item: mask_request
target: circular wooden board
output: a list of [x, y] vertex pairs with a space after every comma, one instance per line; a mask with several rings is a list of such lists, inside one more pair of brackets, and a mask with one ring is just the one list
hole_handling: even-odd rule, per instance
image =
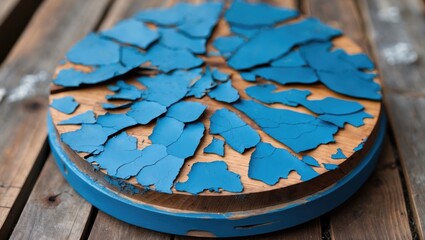
[[[114, 180], [109, 178], [104, 170], [96, 171], [96, 167], [84, 159], [87, 154], [77, 153], [72, 150], [57, 137], [60, 134], [79, 129], [78, 125], [57, 125], [61, 121], [90, 110], [94, 111], [97, 116], [107, 112], [100, 106], [107, 101], [105, 96], [112, 93], [107, 87], [114, 80], [104, 84], [100, 84], [71, 89], [67, 89], [52, 85], [51, 90], [50, 100], [67, 96], [73, 96], [80, 105], [72, 115], [64, 114], [50, 107], [51, 124], [50, 141], [61, 154], [57, 154], [57, 158], [72, 162], [62, 165], [66, 168], [61, 170], [67, 175], [71, 165], [83, 174], [126, 201], [144, 206], [148, 206], [168, 212], [188, 213], [227, 213], [231, 212], [248, 213], [261, 212], [272, 209], [282, 209], [282, 206], [289, 206], [328, 189], [344, 179], [362, 164], [367, 156], [372, 159], [376, 154], [370, 151], [379, 148], [381, 131], [381, 102], [352, 98], [333, 92], [320, 84], [302, 85], [278, 86], [278, 90], [285, 90], [294, 88], [310, 90], [312, 94], [308, 99], [320, 99], [331, 96], [343, 99], [359, 101], [373, 118], [363, 120], [365, 124], [359, 128], [346, 124], [335, 136], [336, 143], [321, 145], [317, 148], [302, 154], [313, 156], [320, 164], [329, 163], [340, 165], [337, 169], [330, 171], [323, 167], [313, 167], [321, 175], [309, 181], [301, 181], [299, 175], [293, 171], [287, 179], [282, 179], [275, 185], [271, 186], [263, 182], [248, 177], [248, 170], [250, 157], [254, 149], [247, 150], [243, 155], [226, 145], [224, 158], [213, 154], [204, 154], [203, 149], [212, 141], [212, 135], [205, 134], [194, 156], [186, 160], [176, 181], [184, 182], [193, 164], [197, 162], [209, 162], [217, 160], [222, 160], [226, 162], [229, 170], [240, 175], [244, 190], [240, 193], [205, 191], [197, 195], [177, 191], [173, 189], [173, 194], [166, 194], [154, 191], [146, 191], [132, 177], [128, 180]], [[206, 96], [201, 99], [190, 98], [186, 100], [202, 102], [208, 107], [201, 120], [208, 130], [210, 124], [209, 119], [215, 109], [228, 108], [237, 113], [252, 127], [259, 133], [263, 142], [271, 143], [275, 147], [291, 150], [266, 134], [251, 120], [230, 105], [213, 100]], [[242, 99], [247, 99], [244, 89], [253, 85], [266, 82], [263, 78], [254, 83], [243, 81], [238, 72], [227, 66], [224, 58], [213, 56], [209, 57], [201, 56], [207, 65], [219, 68], [223, 72], [232, 74], [232, 84], [239, 92]], [[131, 127], [125, 130], [128, 134], [137, 138], [140, 150], [150, 144], [149, 136], [152, 132], [154, 122], [147, 125]], [[360, 48], [347, 37], [342, 36], [333, 40], [335, 47], [344, 49], [348, 53], [352, 54], [361, 52]], [[229, 26], [221, 19], [211, 39], [229, 34]], [[275, 108], [286, 108], [295, 111], [312, 113], [302, 107], [290, 107], [279, 104], [270, 104]], [[339, 147], [348, 158], [339, 160], [331, 159], [331, 155], [336, 152]], [[65, 63], [57, 68], [56, 73], [65, 68], [74, 67], [85, 70], [90, 70], [86, 67]], [[136, 81], [136, 76], [128, 76], [125, 81], [142, 89], [142, 85]], [[356, 152], [352, 150], [365, 140], [363, 149]], [[127, 112], [128, 108], [123, 110], [108, 110], [115, 113]], [[368, 161], [366, 166], [373, 167], [373, 161]], [[188, 235], [204, 235], [195, 231]], [[211, 41], [207, 45], [209, 50], [213, 49]], [[301, 159], [303, 155], [293, 153]], [[374, 80], [379, 83], [379, 78]]]

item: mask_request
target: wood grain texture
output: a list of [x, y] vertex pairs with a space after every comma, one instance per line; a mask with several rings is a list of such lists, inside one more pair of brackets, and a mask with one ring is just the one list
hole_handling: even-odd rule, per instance
[[[20, 85], [22, 77], [30, 77], [43, 71], [52, 72], [55, 66], [64, 54], [65, 49], [69, 48], [75, 41], [83, 36], [95, 26], [107, 4], [108, 0], [88, 1], [81, 0], [71, 1], [62, 1], [50, 0], [44, 2], [37, 11], [21, 37], [3, 64], [0, 70], [0, 81], [2, 85], [10, 90]], [[1, 234], [11, 225], [4, 224], [10, 210], [14, 206], [20, 201], [26, 201], [27, 196], [17, 200], [19, 194], [25, 181], [35, 181], [35, 179], [27, 179], [32, 169], [38, 169], [34, 165], [46, 142], [46, 112], [48, 103], [46, 95], [40, 93], [36, 96], [32, 96], [22, 100], [13, 102], [3, 101], [0, 106], [0, 120], [1, 124], [0, 149], [0, 225], [2, 225]], [[44, 79], [38, 86], [45, 94], [48, 87], [48, 79]], [[9, 215], [11, 221], [19, 216], [19, 211], [14, 215]], [[29, 193], [30, 189], [23, 189]]]
[[89, 240], [97, 240], [116, 239], [137, 240], [135, 239], [152, 240], [171, 240], [172, 236], [170, 235], [152, 231], [131, 225], [116, 219], [100, 211], [98, 213], [92, 229], [90, 233]]
[[80, 239], [83, 232], [90, 213], [91, 205], [78, 195], [66, 181], [58, 170], [52, 155], [50, 156], [45, 165], [39, 177], [17, 224], [14, 229], [11, 239]]
[[359, 191], [348, 201], [330, 214], [330, 219], [332, 235], [333, 239], [374, 239], [378, 240], [383, 239], [411, 239], [412, 236], [410, 231], [407, 212], [398, 170], [395, 160], [393, 150], [391, 145], [388, 139], [386, 139], [383, 151], [376, 170], [371, 177]]
[[[425, 120], [425, 62], [425, 36], [424, 5], [423, 1], [415, 0], [398, 1], [394, 0], [377, 0], [375, 1], [359, 1], [360, 10], [365, 19], [367, 28], [384, 80], [385, 93], [384, 99], [398, 148], [410, 198], [413, 213], [420, 238], [424, 239], [425, 215], [425, 179], [424, 175], [425, 169], [424, 159], [425, 153], [425, 147], [424, 143], [425, 135], [423, 124]], [[402, 51], [395, 55], [397, 60], [408, 59], [403, 63], [396, 64], [391, 57], [395, 53], [394, 49], [401, 44], [409, 51]], [[387, 17], [392, 12], [392, 17]]]

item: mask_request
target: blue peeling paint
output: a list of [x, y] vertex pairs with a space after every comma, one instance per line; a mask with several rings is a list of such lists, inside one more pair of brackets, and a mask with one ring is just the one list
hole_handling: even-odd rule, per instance
[[95, 124], [82, 124], [81, 128], [75, 131], [68, 132], [61, 134], [61, 140], [66, 144], [72, 149], [77, 152], [82, 152], [91, 153], [96, 152], [103, 151], [103, 145], [107, 140], [109, 134], [104, 131], [101, 125]]
[[193, 164], [191, 170], [188, 175], [189, 179], [185, 182], [179, 182], [175, 184], [176, 190], [188, 192], [192, 194], [197, 194], [207, 190], [211, 192], [219, 192], [223, 191], [234, 192], [242, 192], [243, 186], [240, 179], [240, 175], [237, 174], [228, 170], [227, 164], [223, 161], [216, 161], [212, 162], [197, 162]]
[[70, 96], [65, 96], [65, 97], [54, 99], [50, 105], [53, 108], [63, 113], [67, 114], [71, 114], [76, 110], [79, 105], [78, 101], [77, 103], [74, 97]]
[[149, 137], [152, 143], [156, 144], [160, 144], [166, 146], [168, 146], [175, 142], [179, 139], [183, 132], [185, 125], [183, 122], [179, 121], [174, 118], [170, 117], [163, 117], [158, 119], [154, 128], [151, 135]]
[[338, 165], [329, 163], [323, 163], [324, 168], [327, 170], [334, 170], [338, 168]]
[[339, 49], [332, 52], [336, 55], [338, 55], [338, 58], [351, 64], [356, 68], [358, 69], [362, 69], [371, 70], [375, 69], [375, 65], [369, 57], [369, 56], [364, 53], [359, 53], [350, 55], [343, 50]]
[[222, 83], [220, 84], [211, 90], [208, 94], [209, 97], [218, 101], [227, 103], [231, 103], [236, 101], [239, 99], [239, 95], [237, 90], [232, 86], [231, 81], [226, 81], [228, 82]]
[[219, 37], [214, 40], [213, 45], [221, 54], [230, 54], [229, 56], [241, 46], [245, 41], [245, 39], [241, 37], [237, 36], [226, 36], [222, 37]]
[[276, 67], [300, 67], [308, 65], [306, 63], [299, 52], [300, 51], [292, 51], [282, 57], [272, 62], [271, 61], [271, 66]]
[[196, 81], [192, 87], [190, 89], [187, 95], [188, 97], [193, 96], [197, 98], [201, 98], [202, 97], [212, 88], [216, 86], [216, 84], [213, 79], [212, 74], [209, 68], [207, 68], [204, 74], [200, 79]]
[[338, 131], [337, 127], [321, 120], [311, 115], [284, 109], [278, 109], [270, 108], [250, 100], [242, 100], [232, 104], [235, 108], [244, 113], [260, 126], [264, 132], [290, 148], [297, 153], [308, 150], [314, 149], [321, 144], [326, 144], [331, 142], [335, 142], [333, 136]]
[[248, 72], [241, 72], [240, 75], [241, 76], [243, 80], [250, 82], [255, 82], [256, 80], [256, 75], [252, 73]]
[[244, 153], [246, 149], [253, 147], [260, 141], [260, 137], [258, 133], [245, 122], [238, 116], [233, 112], [232, 112], [227, 109], [223, 108], [222, 109], [216, 110], [210, 119], [210, 134], [220, 134], [225, 140], [227, 144], [235, 150], [240, 153]]
[[122, 109], [130, 107], [133, 103], [131, 102], [129, 103], [125, 103], [117, 105], [116, 104], [108, 103], [102, 103], [102, 108], [106, 110], [113, 110]]
[[224, 156], [224, 146], [225, 142], [222, 140], [214, 137], [212, 141], [208, 146], [204, 148], [204, 153], [209, 153], [216, 154], [220, 156]]
[[320, 167], [320, 165], [317, 160], [310, 156], [303, 156], [302, 159], [302, 161], [308, 165], [316, 167]]
[[185, 123], [190, 122], [192, 122], [198, 120], [202, 114], [203, 114], [207, 107], [206, 105], [196, 102], [185, 101], [181, 101], [171, 106], [168, 110], [166, 116], [170, 117]]
[[94, 112], [91, 110], [89, 110], [85, 112], [77, 115], [68, 119], [62, 121], [57, 124], [59, 125], [74, 125], [87, 124], [94, 123], [96, 122], [96, 118]]
[[164, 113], [166, 112], [166, 107], [158, 103], [143, 100], [135, 103], [132, 105], [129, 112], [127, 112], [127, 115], [131, 117], [138, 123], [143, 125], [147, 124]]
[[215, 80], [219, 81], [224, 82], [228, 80], [229, 80], [230, 76], [231, 75], [220, 71], [220, 70], [216, 68], [212, 71], [212, 75]]
[[252, 73], [265, 79], [279, 83], [283, 85], [294, 83], [307, 84], [317, 83], [318, 79], [315, 73], [311, 68], [305, 67], [264, 67], [262, 68], [257, 68], [252, 71]]
[[161, 35], [160, 43], [165, 46], [174, 49], [186, 49], [196, 54], [201, 54], [205, 53], [206, 49], [206, 39], [197, 39], [191, 38], [179, 32], [175, 29], [172, 29], [164, 28], [159, 30], [159, 31]]
[[285, 25], [272, 29], [262, 31], [253, 37], [246, 43], [241, 46], [228, 61], [228, 65], [238, 70], [250, 68], [259, 65], [268, 63], [273, 60], [278, 58], [289, 52], [294, 46], [313, 41], [320, 41], [329, 40], [336, 36], [341, 35], [341, 31], [334, 29], [323, 24], [317, 19], [310, 18], [294, 23]]
[[318, 173], [314, 171], [311, 167], [293, 155], [285, 149], [276, 148], [271, 145], [272, 144], [260, 142], [257, 146], [251, 157], [249, 168], [248, 176], [253, 179], [259, 180], [268, 184], [269, 185], [274, 185], [282, 178], [287, 179], [290, 172], [295, 170], [300, 176], [302, 181], [307, 181], [319, 175]]
[[283, 8], [276, 7], [268, 4], [262, 3], [249, 3], [242, 1], [234, 1], [230, 7], [225, 14], [225, 18], [230, 24], [239, 25], [250, 27], [269, 26], [298, 16], [299, 12], [295, 10], [291, 9]]
[[335, 160], [341, 159], [345, 159], [347, 158], [343, 152], [341, 148], [338, 148], [336, 153], [332, 154], [331, 157], [333, 159], [337, 159]]
[[353, 126], [358, 127], [363, 126], [364, 124], [364, 119], [367, 118], [373, 118], [373, 116], [363, 111], [359, 111], [354, 113], [342, 115], [323, 114], [318, 116], [318, 118], [322, 120], [333, 124], [341, 128], [343, 128], [345, 123], [347, 123]]
[[128, 127], [136, 125], [137, 123], [133, 118], [125, 114], [118, 114], [106, 113], [106, 114], [98, 116], [96, 123], [97, 124], [102, 126], [104, 132], [108, 133], [110, 135], [114, 134]]
[[232, 33], [233, 33], [248, 39], [251, 38], [259, 33], [263, 28], [259, 28], [245, 27], [241, 26], [231, 25], [230, 28]]
[[195, 122], [186, 124], [184, 129], [182, 133], [178, 139], [167, 147], [167, 152], [170, 154], [179, 158], [185, 159], [193, 156], [199, 145], [200, 141], [204, 135], [205, 128], [202, 122]]
[[364, 145], [367, 140], [367, 138], [363, 140], [362, 141], [362, 142], [352, 150], [355, 152], [360, 151], [362, 148], [363, 150]]
[[104, 31], [100, 33], [102, 36], [110, 38], [118, 41], [125, 44], [128, 44], [145, 49], [152, 43], [159, 38], [158, 32], [149, 28], [142, 22], [132, 19], [128, 19], [121, 21], [112, 28], [108, 30]]
[[115, 86], [115, 89], [118, 89], [114, 94], [110, 95], [106, 95], [106, 99], [111, 100], [136, 100], [140, 98], [144, 92], [145, 91], [141, 90], [134, 86], [127, 83], [122, 80], [118, 80]]
[[67, 52], [66, 56], [69, 61], [73, 63], [79, 64], [90, 65], [104, 65], [118, 63], [120, 60], [120, 48], [119, 44], [107, 39], [105, 39], [94, 33], [90, 33], [76, 44]]

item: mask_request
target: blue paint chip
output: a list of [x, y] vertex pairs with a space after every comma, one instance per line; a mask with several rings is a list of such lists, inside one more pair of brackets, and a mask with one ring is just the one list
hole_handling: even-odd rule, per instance
[[61, 140], [66, 144], [72, 149], [77, 152], [82, 152], [91, 153], [96, 152], [103, 151], [103, 144], [107, 141], [109, 134], [104, 131], [101, 125], [95, 124], [82, 124], [80, 129], [76, 130], [77, 131], [68, 132], [61, 134]]
[[110, 103], [102, 103], [102, 108], [106, 110], [113, 110], [122, 109], [130, 107], [133, 103], [131, 102], [127, 103], [125, 103], [117, 105]]
[[326, 144], [331, 142], [335, 142], [333, 136], [338, 131], [338, 127], [323, 121], [311, 115], [284, 109], [278, 109], [270, 108], [250, 100], [242, 100], [232, 104], [235, 108], [244, 113], [249, 117], [257, 124], [261, 127], [263, 131], [275, 139], [284, 144], [297, 153], [317, 148], [321, 144]]
[[320, 165], [317, 160], [310, 156], [303, 156], [302, 159], [303, 162], [310, 166], [319, 167], [320, 167]]
[[297, 102], [293, 102], [294, 99], [299, 99], [292, 96], [308, 96], [311, 92], [307, 90], [292, 89], [284, 91], [274, 92], [278, 88], [272, 84], [263, 84], [259, 85], [251, 86], [245, 89], [245, 91], [249, 97], [260, 101], [264, 103], [270, 104], [275, 103], [279, 103], [290, 106], [297, 106], [298, 104]]
[[189, 69], [197, 67], [203, 64], [203, 60], [193, 55], [189, 50], [183, 49], [172, 49], [158, 44], [153, 45], [145, 55], [145, 60], [150, 62], [151, 66], [158, 68], [158, 70], [165, 72], [169, 72], [173, 70], [180, 69]]
[[308, 18], [298, 22], [271, 29], [263, 30], [253, 37], [246, 43], [239, 47], [229, 60], [228, 65], [238, 70], [247, 69], [256, 66], [268, 63], [286, 54], [294, 47], [298, 45], [313, 41], [324, 41], [332, 39], [334, 37], [341, 35], [341, 31], [332, 28], [321, 23], [318, 19]]
[[186, 125], [182, 122], [170, 117], [163, 117], [158, 119], [154, 128], [153, 129], [152, 133], [149, 137], [152, 143], [156, 144], [160, 144], [165, 146], [167, 147], [178, 140], [182, 134], [185, 126]]
[[347, 123], [355, 127], [359, 127], [364, 125], [364, 119], [367, 118], [373, 118], [373, 116], [363, 111], [359, 111], [354, 113], [342, 115], [323, 114], [318, 116], [318, 118], [322, 120], [333, 124], [341, 128], [343, 128], [345, 123]]
[[331, 157], [333, 159], [345, 159], [347, 158], [343, 152], [341, 148], [338, 148], [336, 153], [332, 154]]
[[71, 114], [76, 110], [79, 105], [78, 101], [77, 103], [74, 97], [70, 96], [66, 96], [61, 98], [53, 99], [52, 103], [49, 105], [53, 108], [63, 113], [67, 114]]
[[256, 80], [256, 75], [252, 73], [248, 72], [241, 72], [240, 75], [241, 76], [243, 80], [250, 82], [255, 82]]
[[222, 83], [220, 84], [211, 90], [208, 94], [209, 97], [218, 101], [227, 103], [231, 103], [237, 101], [240, 97], [237, 90], [232, 86], [231, 81], [226, 81], [228, 82]]
[[312, 84], [317, 82], [318, 78], [315, 73], [311, 68], [305, 67], [264, 67], [262, 68], [257, 68], [252, 71], [252, 73], [268, 80], [276, 82], [283, 85], [295, 83], [306, 84]]
[[190, 51], [193, 53], [197, 54], [201, 54], [205, 53], [206, 49], [206, 39], [199, 39], [191, 38], [179, 32], [175, 29], [164, 28], [159, 30], [160, 34], [161, 34], [160, 43], [163, 45], [172, 49], [185, 49]]
[[272, 144], [260, 142], [256, 147], [255, 151], [252, 153], [249, 168], [248, 176], [253, 179], [259, 180], [269, 185], [274, 185], [282, 178], [287, 179], [291, 171], [297, 172], [300, 176], [302, 181], [307, 181], [319, 175], [314, 169], [293, 155], [288, 150], [273, 147]]
[[133, 118], [136, 122], [140, 124], [145, 125], [147, 124], [161, 115], [167, 111], [166, 107], [158, 103], [143, 100], [135, 103], [131, 106], [130, 111], [127, 112], [127, 115]]
[[210, 134], [219, 134], [225, 139], [226, 143], [236, 151], [240, 153], [244, 153], [246, 149], [254, 147], [260, 140], [259, 134], [238, 116], [233, 112], [229, 111], [228, 109], [222, 108], [223, 109], [216, 110], [210, 119]]
[[182, 133], [178, 139], [167, 147], [167, 152], [170, 154], [179, 158], [185, 159], [193, 156], [199, 145], [201, 139], [203, 138], [205, 129], [203, 123], [199, 122], [190, 123], [186, 124], [184, 128]]
[[259, 33], [263, 28], [241, 27], [243, 26], [241, 26], [231, 25], [230, 28], [232, 33], [233, 33], [248, 39], [251, 38]]
[[116, 84], [116, 88], [120, 88], [115, 92], [115, 94], [110, 95], [106, 95], [106, 99], [111, 100], [136, 100], [140, 98], [144, 92], [145, 91], [141, 90], [134, 86], [129, 84], [122, 80], [118, 80]]
[[181, 24], [184, 20], [184, 15], [188, 12], [186, 12], [188, 7], [189, 9], [191, 5], [186, 3], [178, 3], [173, 6], [168, 8], [152, 8], [141, 11], [135, 15], [135, 18], [144, 21], [153, 23], [165, 26]]
[[207, 107], [207, 106], [197, 102], [183, 101], [177, 103], [172, 105], [168, 110], [166, 116], [169, 117], [173, 118], [181, 122], [182, 122], [186, 123], [195, 121], [199, 119], [202, 114], [203, 114]]
[[225, 81], [229, 80], [230, 76], [231, 75], [223, 72], [222, 72], [216, 68], [214, 70], [213, 68], [212, 74], [213, 78], [217, 81], [225, 82]]
[[209, 153], [216, 154], [220, 156], [224, 156], [224, 146], [225, 142], [222, 140], [214, 137], [212, 141], [208, 146], [204, 148], [204, 153]]
[[94, 112], [91, 110], [89, 110], [85, 112], [77, 115], [68, 119], [62, 121], [57, 124], [59, 125], [72, 125], [89, 124], [94, 123], [96, 122], [96, 118]]
[[219, 37], [214, 40], [213, 45], [221, 54], [230, 54], [229, 56], [241, 46], [245, 41], [245, 39], [241, 37], [237, 36], [226, 36], [222, 37]]
[[137, 123], [133, 118], [125, 114], [117, 114], [107, 113], [103, 115], [99, 115], [97, 119], [96, 124], [101, 125], [104, 132], [108, 133], [108, 135], [111, 135], [116, 133], [128, 127], [136, 125]]
[[152, 30], [146, 26], [143, 22], [138, 21], [134, 19], [128, 19], [121, 21], [112, 28], [112, 29], [104, 31], [100, 33], [102, 36], [110, 38], [125, 44], [128, 44], [145, 49], [156, 40], [160, 37], [157, 31]]
[[365, 143], [367, 139], [367, 138], [363, 140], [361, 140], [363, 141], [353, 149], [354, 152], [361, 151], [359, 150], [363, 149]]
[[338, 168], [338, 165], [329, 163], [323, 163], [324, 168], [327, 170], [334, 170]]
[[240, 175], [237, 174], [228, 170], [227, 164], [223, 161], [215, 161], [211, 162], [198, 162], [193, 165], [188, 175], [189, 179], [185, 182], [179, 182], [175, 184], [176, 191], [181, 191], [188, 192], [192, 194], [198, 194], [207, 190], [211, 192], [219, 192], [223, 191], [234, 192], [243, 192], [243, 186], [240, 179]]
[[299, 51], [292, 51], [282, 57], [272, 62], [271, 61], [271, 66], [276, 67], [302, 67], [307, 65], [303, 58], [302, 57]]
[[120, 61], [120, 45], [110, 40], [102, 38], [102, 37], [94, 33], [90, 33], [76, 44], [67, 52], [66, 56], [69, 61], [73, 63], [87, 65], [105, 65], [117, 63]]
[[262, 3], [249, 3], [242, 1], [234, 1], [228, 10], [226, 11], [225, 16], [226, 21], [233, 25], [245, 26], [250, 27], [269, 26], [298, 16], [299, 12], [295, 10], [285, 8], [281, 8], [273, 6], [268, 4]]
[[339, 49], [332, 52], [336, 55], [338, 55], [338, 58], [351, 64], [356, 68], [359, 69], [371, 70], [375, 69], [375, 65], [374, 64], [367, 54], [363, 53], [351, 54], [353, 55], [347, 54], [343, 49]]
[[189, 91], [186, 96], [189, 96], [187, 97], [193, 96], [197, 98], [201, 98], [211, 89], [216, 86], [216, 84], [213, 79], [212, 74], [209, 68], [207, 68], [203, 76], [198, 80], [191, 86]]

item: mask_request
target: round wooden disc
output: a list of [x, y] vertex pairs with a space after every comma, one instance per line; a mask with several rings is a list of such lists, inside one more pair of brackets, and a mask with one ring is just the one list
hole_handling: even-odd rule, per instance
[[[95, 167], [84, 159], [87, 154], [75, 152], [57, 139], [57, 134], [76, 130], [80, 127], [76, 125], [57, 125], [61, 121], [90, 110], [94, 111], [97, 116], [107, 112], [100, 106], [107, 101], [105, 96], [112, 93], [104, 83], [75, 89], [66, 89], [53, 85], [50, 100], [67, 96], [73, 96], [80, 105], [72, 115], [68, 115], [51, 108], [52, 130], [55, 134], [50, 134], [51, 141], [57, 141], [59, 147], [70, 161], [83, 173], [124, 199], [173, 212], [185, 211], [194, 212], [219, 213], [253, 211], [260, 211], [278, 206], [289, 205], [307, 197], [312, 196], [332, 186], [352, 172], [370, 152], [376, 145], [376, 140], [379, 133], [381, 114], [381, 102], [352, 98], [333, 92], [320, 84], [304, 85], [278, 86], [278, 90], [285, 90], [294, 88], [310, 90], [312, 94], [308, 99], [321, 99], [329, 96], [344, 99], [357, 101], [365, 107], [365, 111], [374, 117], [364, 120], [364, 125], [360, 127], [354, 127], [348, 124], [335, 135], [336, 143], [321, 145], [313, 150], [302, 153], [314, 157], [320, 164], [329, 163], [340, 165], [337, 169], [330, 171], [323, 167], [313, 167], [320, 176], [308, 181], [301, 181], [299, 175], [293, 171], [287, 179], [282, 179], [275, 185], [271, 186], [263, 182], [248, 177], [248, 172], [250, 157], [254, 149], [247, 150], [243, 155], [226, 145], [224, 158], [213, 154], [204, 154], [203, 149], [212, 141], [212, 135], [205, 134], [194, 156], [186, 160], [176, 181], [183, 182], [187, 180], [189, 171], [194, 163], [221, 160], [226, 162], [229, 170], [240, 175], [244, 190], [240, 193], [205, 191], [197, 195], [190, 194], [173, 190], [173, 194], [166, 194], [154, 191], [146, 191], [132, 177], [128, 180], [115, 180], [108, 177], [107, 172], [103, 170], [97, 171]], [[202, 102], [208, 107], [201, 120], [208, 130], [210, 124], [209, 119], [216, 109], [228, 108], [237, 113], [252, 127], [259, 133], [263, 142], [271, 143], [275, 147], [287, 149], [292, 152], [289, 148], [267, 135], [251, 120], [228, 104], [215, 101], [206, 96], [201, 99], [190, 98], [186, 100]], [[238, 72], [227, 66], [225, 60], [221, 57], [203, 57], [207, 65], [218, 68], [225, 73], [232, 74], [232, 84], [239, 92], [242, 99], [249, 99], [245, 93], [244, 89], [253, 85], [266, 82], [263, 78], [254, 83], [243, 81]], [[125, 130], [128, 134], [137, 138], [140, 150], [151, 143], [148, 137], [151, 133], [155, 123], [151, 123], [147, 125], [139, 125]], [[348, 53], [352, 54], [361, 52], [360, 48], [347, 37], [342, 36], [333, 40], [335, 47], [344, 49]], [[221, 20], [215, 30], [212, 38], [229, 34], [229, 28], [225, 22]], [[275, 108], [285, 108], [301, 112], [312, 113], [302, 107], [290, 107], [279, 104], [270, 104]], [[348, 158], [339, 160], [331, 159], [331, 155], [336, 152], [339, 147]], [[57, 68], [57, 72], [64, 68], [75, 67], [86, 71], [90, 68], [67, 63]], [[125, 81], [142, 89], [142, 85], [136, 81], [136, 76], [128, 76]], [[356, 152], [352, 150], [365, 140], [363, 149]], [[128, 108], [123, 110], [108, 110], [115, 113], [127, 112]], [[211, 43], [208, 43], [208, 49], [212, 49]], [[293, 154], [301, 158], [300, 154]], [[111, 80], [108, 84], [115, 83]]]

